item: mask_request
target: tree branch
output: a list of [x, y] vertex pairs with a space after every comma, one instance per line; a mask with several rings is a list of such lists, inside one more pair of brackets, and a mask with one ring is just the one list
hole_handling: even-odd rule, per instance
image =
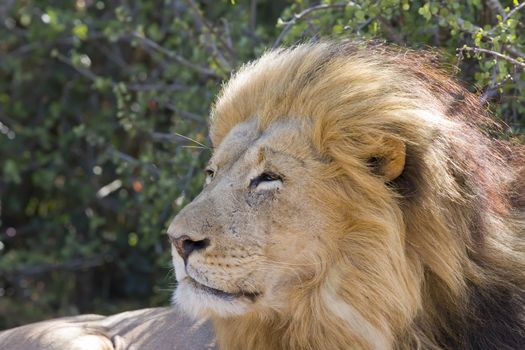
[[[229, 55], [230, 59], [234, 62], [236, 61], [236, 54], [232, 46], [229, 46], [220, 33], [217, 33], [215, 29], [203, 15], [202, 12], [197, 4], [194, 0], [185, 0], [190, 6], [195, 14], [195, 18], [199, 23], [200, 27], [206, 27], [209, 33], [213, 34], [213, 35]], [[216, 46], [213, 40], [209, 40], [209, 44], [211, 48], [217, 57], [224, 66], [226, 66], [226, 70], [231, 71], [232, 69], [232, 64], [228, 61], [220, 50]], [[203, 34], [208, 34], [203, 31]]]
[[16, 0], [4, 0], [0, 6], [0, 21], [3, 25], [4, 21], [4, 20], [7, 16], [7, 14], [11, 9], [14, 4], [15, 4]]
[[[175, 82], [171, 84], [157, 83], [124, 83], [126, 86], [126, 88], [132, 91], [160, 91], [158, 90], [167, 91], [179, 91], [187, 89], [187, 86]], [[60, 61], [66, 64], [74, 69], [83, 76], [91, 81], [95, 82], [99, 77], [89, 69], [75, 65], [69, 58], [64, 55], [57, 53], [56, 58]], [[116, 86], [115, 82], [111, 81], [111, 86]]]
[[486, 0], [486, 4], [489, 9], [494, 13], [495, 13], [494, 16], [495, 19], [497, 14], [503, 16], [505, 15], [505, 11], [503, 7], [499, 1], [497, 0]]
[[525, 53], [522, 52], [511, 46], [505, 45], [504, 44], [503, 48], [510, 53], [514, 55], [525, 59]]
[[[482, 28], [473, 24], [471, 29], [467, 29], [465, 26], [465, 20], [457, 16], [456, 21], [460, 30], [467, 33], [473, 34], [477, 32], [482, 29]], [[525, 58], [525, 53], [524, 53], [512, 46], [508, 45], [503, 45], [503, 49], [516, 56], [520, 57]], [[512, 14], [511, 12], [516, 12], [513, 10], [519, 10], [519, 8], [525, 7], [525, 2], [513, 9], [504, 19], [504, 21], [508, 19]], [[491, 29], [485, 32], [485, 34], [489, 39], [493, 39], [491, 35], [497, 27], [496, 26]], [[442, 16], [437, 16], [441, 19], [445, 20]]]
[[505, 60], [521, 68], [521, 69], [525, 69], [525, 63], [519, 61], [509, 56], [502, 54], [498, 52], [486, 49], [474, 47], [464, 47], [457, 50], [462, 51], [464, 51], [478, 53], [482, 53], [492, 55]]
[[121, 151], [117, 150], [112, 147], [110, 147], [107, 151], [110, 155], [114, 156], [130, 164], [135, 165], [140, 165], [145, 167], [145, 168], [149, 173], [157, 178], [160, 177], [160, 172], [156, 166], [150, 163], [145, 163]]
[[57, 53], [55, 57], [60, 61], [66, 64], [74, 69], [83, 76], [90, 80], [94, 82], [98, 77], [97, 75], [90, 70], [76, 65], [67, 57], [59, 53]]
[[498, 89], [499, 89], [503, 86], [510, 80], [512, 80], [512, 78], [509, 74], [506, 78], [499, 82], [494, 82], [489, 86], [488, 86], [479, 98], [482, 104], [486, 103], [498, 94]]
[[132, 37], [138, 40], [142, 44], [144, 48], [149, 48], [157, 51], [163, 54], [172, 59], [178, 63], [190, 69], [199, 73], [207, 76], [211, 76], [217, 78], [221, 78], [217, 73], [210, 69], [195, 64], [183, 57], [170, 50], [165, 48], [159, 44], [152, 40], [143, 36], [136, 32], [132, 33]]
[[518, 11], [525, 7], [525, 1], [523, 2], [514, 8], [508, 13], [504, 16], [502, 21], [504, 22], [510, 18], [512, 16]]
[[256, 28], [257, 8], [257, 0], [251, 0], [250, 9], [250, 30], [253, 32], [255, 32]]
[[394, 29], [391, 25], [383, 16], [379, 15], [377, 18], [385, 34], [386, 38], [396, 43], [396, 44], [401, 45], [405, 44], [405, 42], [403, 39], [402, 35]]
[[317, 11], [332, 9], [336, 8], [340, 9], [344, 9], [348, 6], [355, 6], [360, 7], [351, 1], [343, 3], [327, 4], [323, 4], [310, 7], [304, 10], [298, 14], [296, 14], [288, 21], [284, 23], [285, 25], [283, 29], [273, 44], [272, 48], [278, 47], [281, 43], [285, 36], [297, 22], [303, 19], [313, 13]]
[[72, 259], [61, 263], [33, 266], [25, 266], [11, 270], [0, 270], [0, 277], [8, 278], [8, 279], [41, 275], [50, 272], [60, 270], [73, 271], [91, 268], [105, 264], [108, 261], [104, 255], [91, 256], [93, 257]]

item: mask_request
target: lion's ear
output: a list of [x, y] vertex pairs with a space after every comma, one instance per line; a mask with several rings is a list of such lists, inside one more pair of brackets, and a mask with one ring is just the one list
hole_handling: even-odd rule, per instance
[[406, 152], [406, 144], [401, 140], [392, 138], [382, 139], [380, 149], [375, 151], [368, 159], [368, 163], [376, 174], [383, 177], [387, 182], [392, 181], [402, 174], [405, 166]]

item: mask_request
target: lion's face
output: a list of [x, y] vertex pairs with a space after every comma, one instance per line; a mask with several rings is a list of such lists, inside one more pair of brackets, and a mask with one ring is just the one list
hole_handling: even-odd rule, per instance
[[[512, 171], [503, 162], [506, 156], [490, 151], [499, 148], [471, 126], [485, 122], [476, 98], [426, 63], [426, 58], [401, 52], [322, 43], [272, 51], [240, 69], [222, 89], [210, 113], [210, 138], [216, 149], [209, 165], [207, 183], [201, 194], [177, 215], [168, 231], [173, 244], [173, 260], [179, 284], [173, 299], [191, 314], [212, 317], [219, 345], [225, 349], [339, 349], [351, 346], [362, 349], [459, 348], [467, 343], [478, 349], [484, 344], [521, 344], [523, 340], [500, 331], [505, 323], [510, 330], [522, 320], [516, 305], [522, 305], [522, 274], [516, 273], [523, 262], [521, 250], [512, 251], [516, 227], [521, 233], [522, 221], [511, 218], [506, 198]], [[503, 335], [492, 343], [491, 333]], [[466, 331], [457, 340], [457, 329]]]
[[324, 210], [320, 208], [310, 185], [317, 181], [318, 172], [314, 169], [319, 165], [306, 138], [303, 125], [292, 121], [276, 123], [262, 132], [258, 132], [255, 119], [236, 125], [216, 149], [207, 169], [207, 180], [203, 190], [197, 198], [180, 212], [171, 224], [168, 232], [173, 243], [172, 253], [178, 285], [173, 299], [192, 314], [209, 314], [226, 315], [239, 314], [259, 308], [279, 308], [286, 304], [287, 295], [285, 285], [298, 283], [315, 263], [309, 257], [320, 249], [320, 233], [325, 230]]

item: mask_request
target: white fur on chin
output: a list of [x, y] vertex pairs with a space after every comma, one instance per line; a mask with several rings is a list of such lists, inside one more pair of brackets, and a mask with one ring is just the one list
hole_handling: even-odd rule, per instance
[[172, 303], [177, 305], [181, 308], [189, 315], [195, 318], [209, 317], [209, 316], [213, 315], [226, 317], [240, 315], [247, 312], [249, 302], [243, 298], [226, 299], [194, 288], [191, 284], [184, 280], [178, 282], [179, 283], [172, 297]]

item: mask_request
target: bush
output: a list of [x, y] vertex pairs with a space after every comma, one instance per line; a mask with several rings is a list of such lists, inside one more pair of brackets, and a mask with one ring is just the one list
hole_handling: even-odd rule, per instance
[[208, 109], [221, 84], [242, 63], [259, 55], [268, 48], [323, 37], [342, 38], [377, 38], [412, 48], [437, 47], [444, 57], [444, 64], [459, 70], [461, 79], [478, 91], [481, 97], [508, 126], [510, 133], [521, 131], [525, 125], [525, 69], [524, 3], [491, 1], [353, 1], [226, 1], [164, 0], [111, 1], [93, 0], [28, 1], [4, 0], [0, 6], [0, 205], [0, 315], [0, 329], [54, 316], [90, 312], [108, 313], [133, 308], [168, 304], [174, 280], [170, 267], [170, 252], [164, 233], [171, 218], [200, 190], [203, 177], [201, 170], [211, 153], [206, 131]]

